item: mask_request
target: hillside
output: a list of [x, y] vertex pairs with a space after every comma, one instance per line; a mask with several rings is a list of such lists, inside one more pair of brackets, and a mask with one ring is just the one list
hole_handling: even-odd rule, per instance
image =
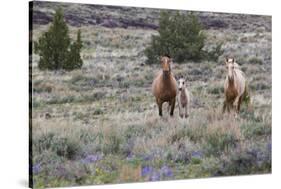
[[[84, 64], [81, 70], [75, 70], [70, 72], [60, 71], [39, 71], [37, 65], [39, 59], [38, 55], [32, 53], [32, 139], [34, 184], [36, 188], [79, 185], [151, 181], [251, 174], [265, 174], [271, 172], [271, 136], [272, 108], [271, 17], [265, 16], [196, 12], [205, 27], [207, 42], [204, 48], [208, 48], [217, 42], [223, 42], [224, 53], [217, 62], [209, 61], [187, 61], [182, 64], [174, 63], [172, 70], [175, 75], [185, 75], [191, 95], [190, 117], [182, 120], [178, 115], [178, 108], [176, 104], [175, 116], [170, 118], [165, 104], [163, 119], [159, 117], [154, 97], [151, 92], [151, 85], [156, 73], [160, 70], [160, 65], [146, 65], [143, 51], [150, 42], [152, 35], [157, 35], [159, 10], [74, 4], [63, 4], [35, 2], [33, 22], [33, 42], [46, 30], [56, 7], [63, 6], [65, 18], [69, 26], [70, 34], [73, 39], [78, 29], [81, 29], [84, 46], [82, 53]], [[244, 71], [250, 88], [252, 106], [250, 111], [243, 103], [242, 111], [236, 120], [232, 115], [221, 114], [224, 97], [223, 86], [226, 72], [223, 60], [226, 55], [233, 55]]]
[[[160, 9], [155, 9], [124, 7], [83, 4], [59, 3], [35, 2], [35, 5], [33, 11], [34, 14], [33, 19], [34, 24], [44, 25], [50, 23], [56, 8], [61, 7], [65, 10], [65, 18], [68, 24], [78, 27], [79, 26], [88, 26], [93, 25], [98, 26], [102, 26], [110, 28], [114, 28], [118, 27], [125, 28], [131, 27], [153, 29], [157, 29]], [[264, 29], [270, 32], [271, 30], [271, 26], [270, 17], [266, 17], [257, 15], [231, 14], [204, 12], [192, 12], [198, 16], [206, 29], [227, 29], [225, 28], [236, 30], [247, 31], [257, 29]], [[179, 12], [185, 12], [184, 10]]]

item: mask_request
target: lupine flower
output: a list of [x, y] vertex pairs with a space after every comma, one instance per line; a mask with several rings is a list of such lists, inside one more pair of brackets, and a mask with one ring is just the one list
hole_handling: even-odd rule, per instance
[[201, 159], [203, 155], [204, 154], [200, 151], [193, 151], [191, 154], [192, 158], [194, 158]]
[[83, 160], [82, 158], [81, 162], [86, 164], [89, 163], [93, 163], [97, 161], [102, 159], [102, 156], [98, 154], [99, 155], [87, 155]]
[[144, 176], [150, 175], [153, 171], [153, 167], [147, 166], [146, 166], [142, 168], [141, 175]]
[[40, 163], [37, 164], [32, 167], [32, 170], [33, 174], [37, 174], [41, 171], [41, 167]]
[[130, 152], [129, 154], [128, 152], [127, 158], [125, 159], [130, 160], [133, 158], [133, 154]]
[[272, 147], [272, 146], [271, 142], [267, 144], [267, 150], [270, 151], [271, 151]]
[[165, 165], [161, 168], [161, 170], [160, 171], [162, 175], [163, 175], [167, 177], [172, 177], [173, 176], [173, 172], [172, 169]]
[[151, 155], [145, 155], [143, 158], [144, 161], [148, 161], [153, 159], [153, 156]]
[[155, 171], [155, 173], [154, 171], [150, 177], [149, 176], [149, 181], [159, 181], [160, 179], [160, 173]]

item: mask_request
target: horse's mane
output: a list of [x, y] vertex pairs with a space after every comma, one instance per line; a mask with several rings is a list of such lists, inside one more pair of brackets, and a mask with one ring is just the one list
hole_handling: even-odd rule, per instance
[[234, 64], [234, 68], [237, 69], [241, 70], [240, 69], [240, 65], [236, 62], [232, 63]]
[[245, 76], [244, 72], [242, 71], [240, 65], [236, 62], [234, 62], [234, 72], [239, 73], [243, 76]]

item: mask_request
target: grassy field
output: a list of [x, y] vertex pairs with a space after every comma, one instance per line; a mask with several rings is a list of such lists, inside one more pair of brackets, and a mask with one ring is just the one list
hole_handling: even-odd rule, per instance
[[[188, 82], [188, 87], [191, 93], [191, 102], [190, 117], [186, 119], [181, 119], [178, 114], [178, 108], [176, 104], [175, 116], [171, 118], [168, 113], [165, 105], [163, 118], [158, 117], [158, 110], [151, 90], [151, 86], [154, 76], [160, 69], [160, 65], [146, 65], [143, 51], [150, 41], [152, 36], [157, 34], [157, 30], [135, 27], [123, 28], [119, 27], [111, 28], [95, 25], [70, 26], [70, 34], [74, 39], [77, 29], [81, 28], [84, 45], [82, 53], [84, 64], [82, 69], [69, 72], [57, 71], [39, 71], [37, 67], [38, 55], [32, 54], [32, 88], [32, 119], [33, 179], [35, 188], [113, 183], [153, 181], [221, 176], [271, 173], [271, 138], [272, 104], [271, 93], [272, 89], [271, 76], [271, 32], [262, 27], [245, 26], [241, 24], [241, 29], [234, 29], [229, 27], [221, 29], [209, 29], [204, 31], [209, 37], [205, 48], [209, 47], [215, 42], [223, 42], [224, 55], [231, 54], [235, 57], [245, 73], [250, 87], [252, 111], [247, 111], [246, 106], [242, 106], [242, 111], [237, 119], [230, 115], [222, 115], [223, 91], [223, 84], [226, 72], [223, 63], [223, 56], [216, 62], [186, 62], [182, 64], [175, 63], [172, 68], [175, 75], [185, 75]], [[48, 25], [34, 25], [33, 40], [37, 39], [47, 29]], [[259, 21], [270, 20], [263, 17], [256, 17]]]

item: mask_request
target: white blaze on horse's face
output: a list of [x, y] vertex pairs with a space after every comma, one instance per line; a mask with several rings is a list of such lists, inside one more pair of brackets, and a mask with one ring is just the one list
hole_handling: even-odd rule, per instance
[[235, 66], [234, 65], [234, 61], [235, 63], [234, 58], [226, 58], [225, 62], [228, 74], [228, 78], [231, 82], [233, 79], [233, 75], [235, 74], [233, 74]]
[[178, 82], [178, 87], [180, 92], [181, 91], [185, 88], [185, 83], [186, 85], [185, 79], [181, 78], [180, 78]]

